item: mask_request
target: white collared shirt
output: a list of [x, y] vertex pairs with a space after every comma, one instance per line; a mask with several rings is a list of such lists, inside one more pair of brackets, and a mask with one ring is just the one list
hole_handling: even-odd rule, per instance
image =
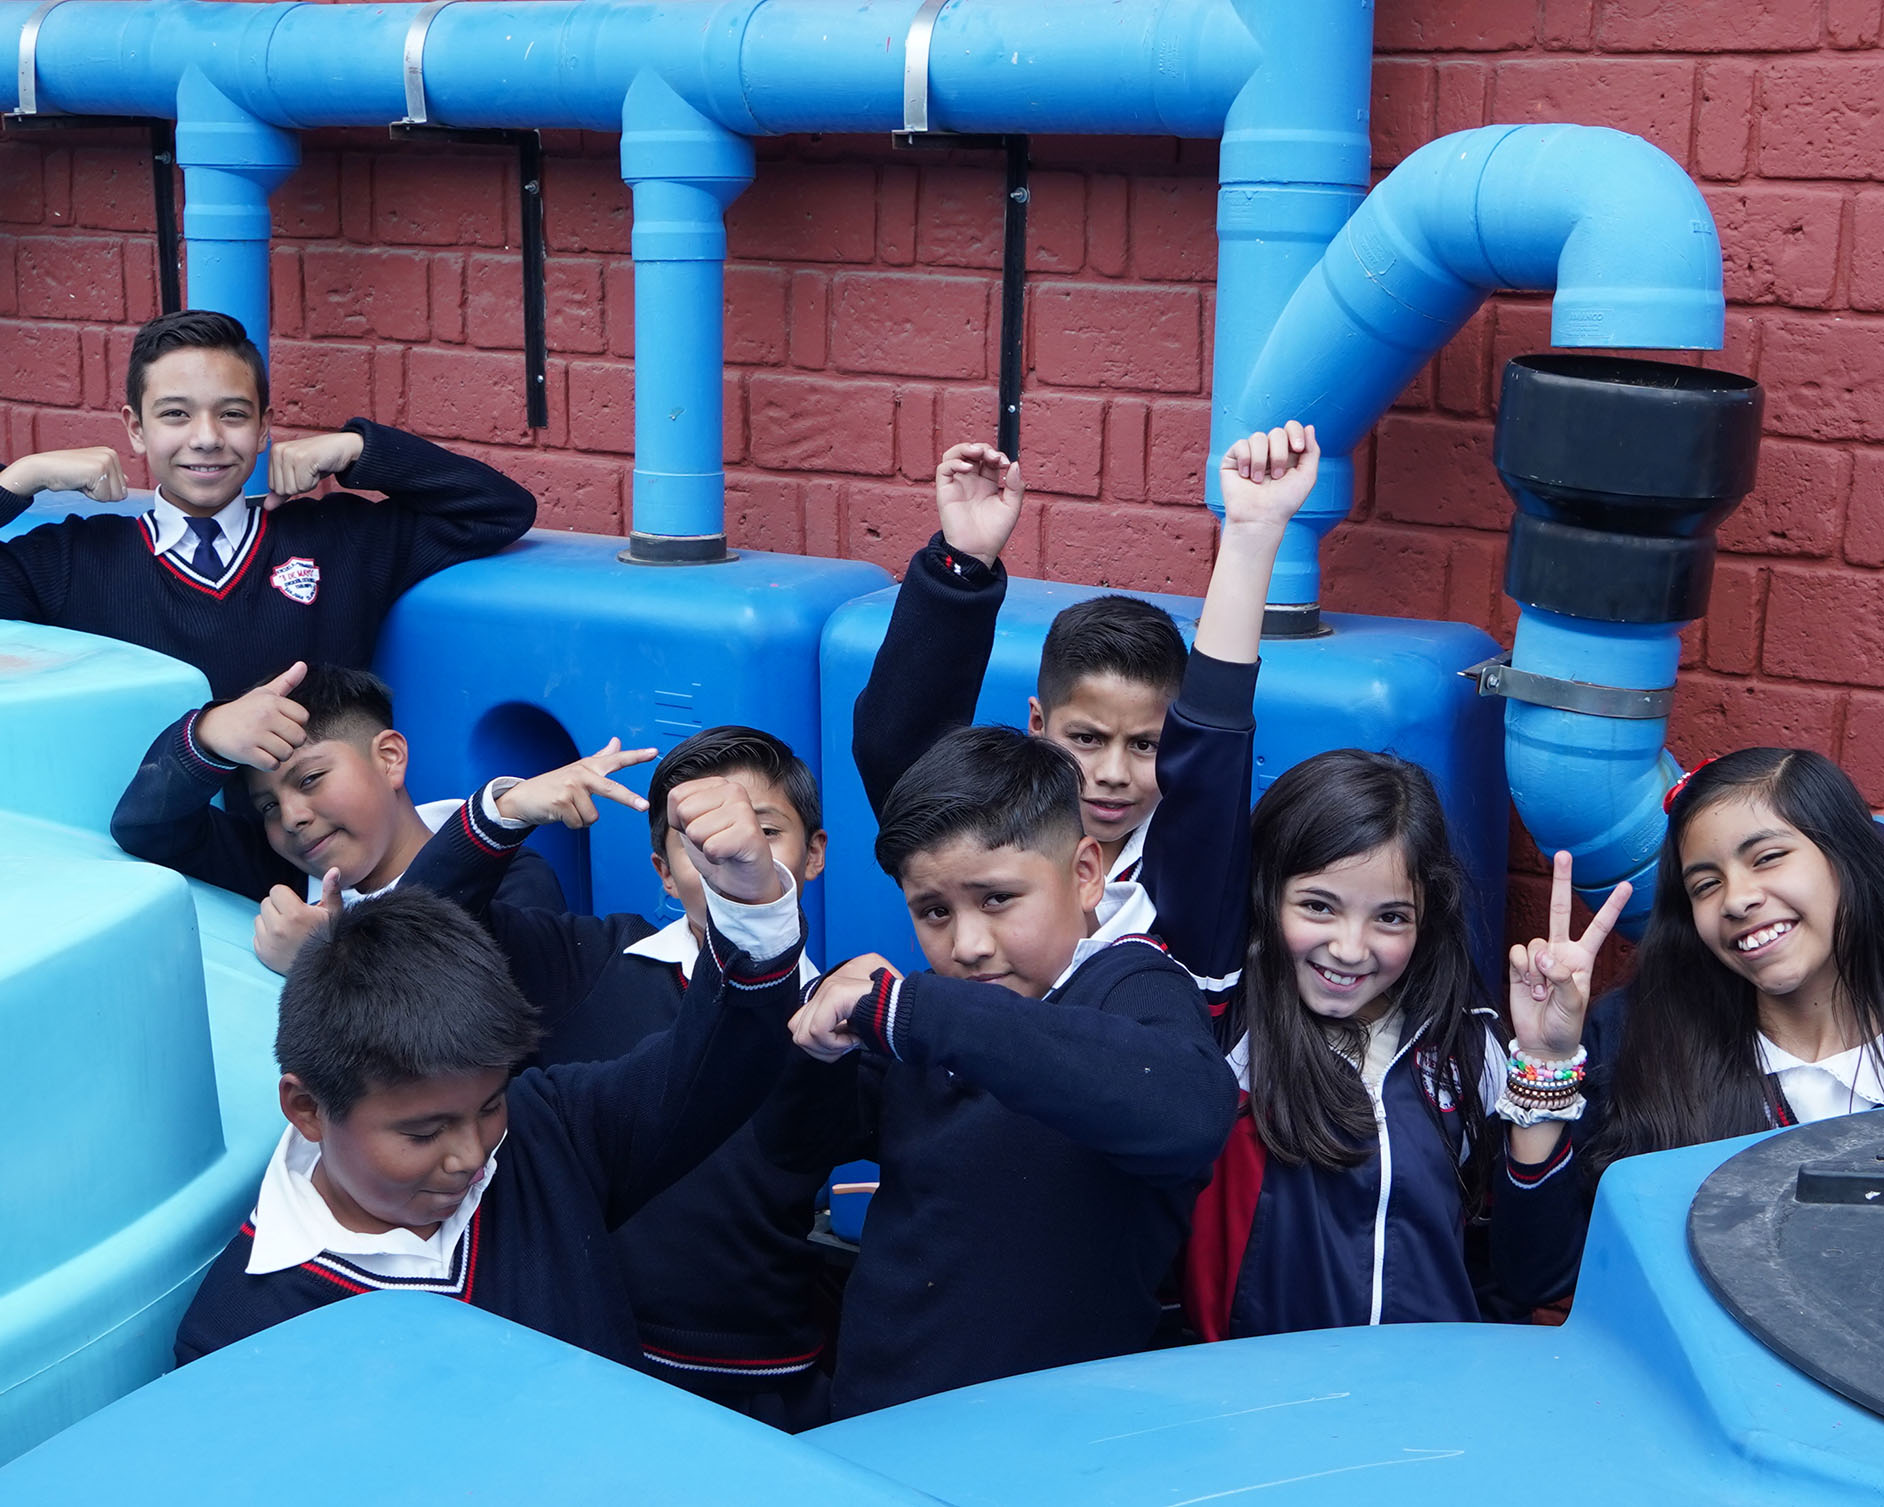
[[[690, 982], [700, 945], [687, 918], [682, 916], [656, 932], [624, 948], [624, 955], [638, 956], [677, 967], [684, 979]], [[820, 974], [818, 967], [807, 956], [800, 954], [799, 977], [801, 987], [814, 981]]]
[[449, 1279], [458, 1240], [473, 1216], [496, 1168], [498, 1149], [494, 1149], [459, 1205], [427, 1240], [402, 1227], [376, 1234], [349, 1230], [336, 1219], [311, 1179], [321, 1148], [287, 1126], [265, 1172], [252, 1219], [254, 1237], [247, 1273], [261, 1275], [298, 1266], [325, 1253], [340, 1257], [381, 1277], [443, 1281]]
[[1134, 881], [1107, 883], [1096, 913], [1099, 924], [1096, 930], [1076, 944], [1071, 961], [1051, 986], [1050, 993], [1062, 987], [1087, 958], [1125, 936], [1151, 933], [1156, 921], [1155, 909], [1143, 886]]
[[[154, 547], [157, 554], [169, 554], [181, 549], [186, 551], [185, 564], [195, 549], [195, 534], [187, 527], [189, 516], [165, 498], [159, 488], [153, 493], [153, 505], [146, 516], [151, 520], [154, 532]], [[226, 567], [240, 546], [248, 526], [250, 505], [246, 497], [239, 494], [212, 516], [219, 527], [213, 541], [222, 565]]]
[[1861, 1045], [1811, 1063], [1798, 1058], [1760, 1033], [1757, 1038], [1762, 1070], [1776, 1076], [1786, 1100], [1802, 1124], [1884, 1106], [1884, 1080], [1879, 1077], [1877, 1053]]
[[1124, 878], [1142, 858], [1149, 824], [1155, 817], [1155, 810], [1153, 816], [1134, 828], [1125, 840], [1107, 875], [1108, 883], [1133, 882]]
[[[460, 799], [446, 799], [417, 805], [415, 811], [428, 830], [435, 833], [465, 804]], [[374, 898], [392, 890], [403, 877], [403, 873], [376, 890], [363, 893], [353, 888], [343, 889], [341, 899], [343, 906], [350, 906], [364, 899]], [[307, 899], [310, 904], [319, 904], [323, 876], [309, 875], [307, 883]]]

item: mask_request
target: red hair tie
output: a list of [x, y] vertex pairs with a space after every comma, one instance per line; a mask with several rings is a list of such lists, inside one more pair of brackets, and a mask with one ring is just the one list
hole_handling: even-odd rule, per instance
[[1710, 756], [1699, 761], [1670, 787], [1663, 797], [1662, 806], [1665, 814], [1671, 813], [1674, 802], [1696, 774], [1713, 762], [1717, 756]]

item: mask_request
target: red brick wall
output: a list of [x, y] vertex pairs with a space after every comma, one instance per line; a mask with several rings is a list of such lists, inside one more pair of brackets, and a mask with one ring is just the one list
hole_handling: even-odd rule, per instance
[[[1571, 120], [1639, 131], [1699, 179], [1720, 221], [1730, 301], [1728, 349], [1708, 361], [1757, 375], [1767, 388], [1768, 432], [1759, 491], [1727, 526], [1710, 621], [1692, 630], [1673, 742], [1685, 757], [1760, 740], [1807, 744], [1836, 755], [1884, 803], [1884, 29], [1884, 0], [1379, 0], [1374, 133], [1381, 172], [1431, 136], [1496, 120]], [[479, 451], [539, 490], [548, 525], [619, 532], [629, 503], [633, 332], [629, 217], [611, 137], [552, 136], [548, 168], [550, 429], [524, 429], [514, 167], [491, 151], [387, 144], [378, 131], [309, 134], [302, 169], [277, 195], [274, 273], [277, 415], [288, 430], [332, 425], [359, 411]], [[992, 432], [999, 238], [999, 172], [987, 159], [893, 155], [877, 139], [831, 138], [763, 144], [758, 182], [731, 210], [725, 446], [730, 534], [747, 546], [869, 558], [896, 569], [931, 525], [923, 482], [949, 438]], [[1214, 529], [1199, 505], [1211, 348], [1215, 150], [1210, 143], [1057, 139], [1037, 142], [1025, 446], [1034, 499], [1011, 554], [1019, 572], [1198, 593], [1208, 572]], [[91, 135], [0, 145], [0, 452], [112, 439], [129, 332], [156, 304], [146, 158], [128, 138]], [[1362, 458], [1360, 504], [1325, 550], [1327, 600], [1337, 608], [1460, 618], [1508, 635], [1512, 612], [1499, 590], [1508, 504], [1488, 464], [1491, 396], [1504, 358], [1548, 343], [1544, 300], [1512, 297], [1492, 302], [1402, 399]]]

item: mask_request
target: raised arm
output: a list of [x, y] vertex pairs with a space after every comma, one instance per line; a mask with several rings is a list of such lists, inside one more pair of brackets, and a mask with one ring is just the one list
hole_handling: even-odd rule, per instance
[[1253, 700], [1269, 580], [1284, 530], [1314, 484], [1320, 458], [1313, 427], [1294, 423], [1239, 441], [1223, 458], [1220, 475], [1226, 512], [1217, 555], [1180, 696], [1168, 711], [1158, 750], [1157, 775], [1163, 798], [1147, 830], [1141, 879], [1157, 909], [1158, 933], [1197, 982], [1214, 1017], [1223, 1017], [1241, 974], [1246, 943], [1249, 869], [1248, 815], [1253, 769]]
[[[42, 526], [13, 541], [0, 541], [0, 618], [56, 624], [64, 612], [72, 574], [70, 530]], [[74, 490], [100, 501], [120, 501], [127, 495], [121, 459], [110, 446], [30, 454], [0, 470], [0, 528], [14, 521], [43, 490]]]
[[1019, 465], [990, 445], [973, 443], [951, 446], [937, 468], [936, 495], [942, 529], [912, 558], [869, 678], [853, 709], [853, 755], [873, 811], [879, 811], [898, 778], [950, 727], [971, 724], [993, 643], [996, 619], [1005, 593], [1006, 573], [998, 558], [1017, 521], [1024, 494]]

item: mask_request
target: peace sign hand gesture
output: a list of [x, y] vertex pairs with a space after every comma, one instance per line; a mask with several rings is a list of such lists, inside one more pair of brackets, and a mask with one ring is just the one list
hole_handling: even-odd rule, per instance
[[1591, 978], [1595, 961], [1633, 891], [1626, 880], [1613, 890], [1581, 938], [1572, 942], [1569, 936], [1572, 897], [1570, 853], [1561, 850], [1554, 855], [1547, 939], [1533, 939], [1528, 946], [1514, 946], [1509, 953], [1509, 1013], [1520, 1049], [1534, 1057], [1557, 1060], [1574, 1056], [1579, 1047], [1590, 998]]

